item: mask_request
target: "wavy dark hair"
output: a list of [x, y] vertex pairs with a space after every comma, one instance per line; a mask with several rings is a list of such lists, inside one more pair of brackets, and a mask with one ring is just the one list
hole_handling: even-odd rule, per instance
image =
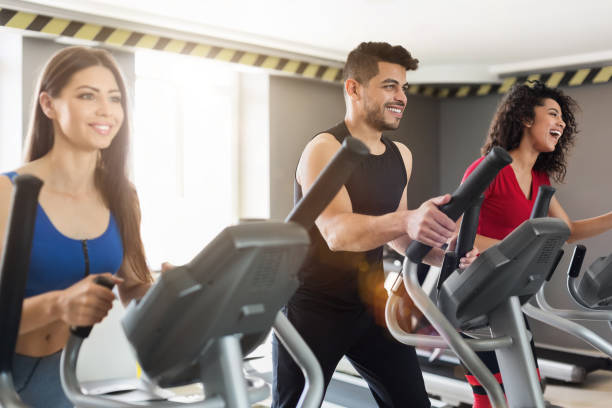
[[343, 80], [353, 78], [358, 82], [362, 84], [367, 84], [371, 78], [378, 74], [378, 62], [387, 62], [397, 64], [402, 66], [408, 70], [416, 70], [418, 66], [418, 59], [412, 57], [410, 53], [403, 46], [393, 46], [385, 42], [362, 42], [353, 50], [349, 54], [343, 70]]
[[140, 233], [141, 212], [136, 191], [128, 179], [126, 166], [128, 151], [130, 130], [126, 86], [120, 71], [112, 55], [106, 50], [77, 46], [63, 49], [56, 53], [45, 66], [38, 82], [26, 145], [25, 162], [33, 161], [47, 154], [54, 145], [53, 121], [45, 115], [39, 102], [40, 93], [45, 92], [52, 97], [57, 97], [75, 73], [93, 66], [103, 66], [111, 71], [122, 95], [121, 104], [125, 114], [122, 125], [110, 146], [102, 151], [94, 174], [96, 187], [100, 191], [105, 203], [117, 221], [124, 249], [124, 255], [138, 278], [144, 282], [150, 282], [152, 279], [147, 265]]
[[562, 113], [562, 118], [566, 125], [562, 134], [558, 141], [554, 151], [540, 153], [534, 166], [534, 170], [547, 173], [555, 182], [563, 182], [566, 173], [567, 157], [569, 149], [574, 143], [578, 130], [574, 114], [578, 107], [576, 102], [557, 88], [551, 88], [539, 81], [532, 81], [528, 83], [514, 85], [501, 101], [493, 118], [484, 144], [481, 149], [481, 153], [485, 156], [495, 145], [510, 151], [519, 147], [526, 123], [535, 119], [535, 106], [543, 106], [544, 99], [553, 99], [560, 105]]

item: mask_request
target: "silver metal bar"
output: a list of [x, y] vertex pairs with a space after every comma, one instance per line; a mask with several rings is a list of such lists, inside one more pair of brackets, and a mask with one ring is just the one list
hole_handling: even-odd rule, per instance
[[[218, 351], [218, 358], [220, 373], [218, 377], [219, 392], [227, 403], [228, 408], [249, 408], [250, 404], [248, 396], [247, 385], [242, 370], [242, 352], [239, 339], [237, 335], [227, 335], [216, 340]], [[212, 389], [207, 386], [205, 391]]]
[[586, 368], [563, 362], [539, 358], [538, 357], [537, 362], [542, 377], [552, 379], [568, 382], [579, 383], [585, 380], [586, 374]]
[[[127, 402], [116, 399], [103, 396], [85, 394], [79, 384], [76, 374], [76, 365], [80, 348], [83, 340], [77, 336], [71, 335], [62, 354], [60, 366], [60, 371], [62, 386], [67, 396], [74, 405], [79, 408], [131, 408], [135, 407], [164, 408], [192, 407], [203, 408], [226, 408], [227, 405], [224, 399], [219, 395], [205, 398], [205, 400], [188, 403], [165, 401], [155, 401]], [[267, 385], [263, 384], [262, 385], [249, 389], [249, 407], [254, 403], [266, 398], [269, 394]], [[15, 406], [20, 408], [23, 406]]]
[[305, 378], [305, 385], [297, 406], [303, 408], [317, 408], [321, 405], [324, 394], [324, 380], [322, 370], [316, 357], [291, 323], [281, 312], [278, 312], [274, 321], [273, 328], [278, 338], [301, 369]]
[[556, 313], [540, 309], [530, 304], [526, 303], [523, 307], [523, 311], [530, 317], [577, 337], [609, 356], [612, 357], [612, 344], [594, 332], [579, 324], [558, 315]]
[[431, 301], [427, 295], [421, 288], [418, 281], [417, 268], [418, 266], [405, 257], [403, 271], [403, 278], [406, 289], [416, 305], [423, 313], [441, 335], [449, 344], [454, 352], [458, 355], [471, 372], [477, 377], [487, 392], [494, 408], [507, 407], [506, 401], [501, 388], [494, 376], [486, 367], [452, 325], [437, 308]]
[[78, 356], [83, 340], [83, 339], [75, 335], [71, 335], [68, 340], [61, 357], [60, 372], [62, 386], [67, 397], [76, 407], [83, 408], [122, 408], [138, 406], [147, 406], [143, 403], [126, 403], [109, 399], [101, 396], [97, 396], [85, 395], [82, 391], [76, 376], [76, 367]]
[[503, 301], [495, 310], [489, 314], [489, 324], [493, 335], [510, 335], [515, 343], [509, 348], [495, 350], [500, 369], [509, 406], [513, 408], [526, 407], [545, 408], [545, 405], [533, 355], [529, 341], [528, 332], [525, 325], [520, 303], [518, 297], [513, 296]]
[[459, 380], [441, 375], [434, 374], [423, 371], [423, 377], [428, 394], [432, 395], [441, 400], [450, 404], [455, 407], [462, 403], [472, 405], [474, 401], [472, 388], [467, 381]]
[[28, 408], [28, 405], [22, 402], [15, 390], [14, 384], [12, 378], [10, 374], [6, 372], [2, 372], [0, 375], [0, 407], [5, 408]]
[[[546, 299], [544, 293], [544, 287], [543, 285], [536, 295], [536, 300], [540, 309], [554, 314], [560, 317], [568, 319], [577, 320], [606, 321], [612, 321], [612, 311], [596, 310], [588, 309], [576, 302], [576, 304], [582, 309], [580, 310], [556, 309], [549, 304]], [[572, 286], [568, 283], [568, 289], [571, 291]]]
[[[451, 347], [445, 339], [440, 336], [415, 334], [404, 331], [400, 326], [397, 320], [397, 312], [399, 305], [399, 301], [400, 297], [391, 293], [386, 304], [385, 311], [385, 316], [388, 329], [395, 339], [404, 344], [420, 347], [425, 347], [451, 349]], [[499, 348], [510, 347], [512, 344], [512, 338], [508, 336], [485, 339], [463, 339], [474, 351], [490, 351]]]
[[[586, 372], [585, 368], [573, 364], [541, 358], [537, 358], [537, 364], [542, 378], [548, 378], [568, 382], [579, 383], [585, 380]], [[438, 360], [449, 364], [460, 365], [460, 360], [453, 354], [443, 352], [437, 359]], [[429, 359], [432, 353], [431, 351], [417, 348], [416, 350], [418, 357]], [[426, 365], [421, 367], [424, 371], [428, 370]]]

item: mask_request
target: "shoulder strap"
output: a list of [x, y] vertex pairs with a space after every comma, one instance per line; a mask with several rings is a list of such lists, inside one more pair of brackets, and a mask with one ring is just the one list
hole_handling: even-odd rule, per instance
[[408, 178], [403, 158], [400, 151], [398, 146], [391, 140], [385, 136], [383, 135], [381, 139], [382, 141], [386, 146], [394, 155], [401, 165], [402, 171], [404, 178], [406, 180], [406, 184], [408, 182]]
[[18, 173], [14, 171], [9, 171], [11, 172], [0, 173], [3, 175], [9, 178], [12, 184], [13, 183], [14, 185], [14, 181], [18, 174]]
[[344, 121], [341, 122], [335, 126], [321, 133], [329, 133], [333, 135], [340, 144], [342, 144], [343, 140], [348, 136], [350, 136], [350, 133]]

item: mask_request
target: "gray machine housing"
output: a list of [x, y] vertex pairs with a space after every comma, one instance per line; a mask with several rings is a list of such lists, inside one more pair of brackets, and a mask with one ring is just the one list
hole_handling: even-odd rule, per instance
[[595, 308], [603, 308], [612, 306], [612, 253], [606, 257], [599, 257], [589, 266], [576, 288], [577, 293], [588, 307]]
[[438, 295], [438, 306], [443, 313], [456, 328], [467, 330], [484, 326], [489, 323], [488, 313], [510, 297], [517, 296], [522, 304], [534, 295], [557, 266], [559, 251], [568, 237], [570, 232], [566, 224], [559, 219], [545, 218], [524, 222], [503, 240], [483, 253], [464, 271], [458, 269], [449, 276], [442, 286]]
[[[216, 349], [211, 347], [216, 340], [224, 336], [240, 333], [244, 335], [242, 345], [246, 352], [268, 333], [280, 308], [286, 303], [299, 285], [297, 272], [307, 253], [310, 242], [308, 234], [304, 228], [294, 223], [272, 222], [256, 222], [227, 227], [189, 263], [161, 276], [159, 280], [140, 301], [131, 303], [122, 322], [125, 333], [137, 356], [139, 362], [150, 381], [161, 387], [166, 387], [199, 381], [201, 376], [201, 365], [205, 364], [207, 353]], [[223, 314], [211, 312], [223, 310]]]
[[[442, 284], [437, 308], [420, 286], [417, 274], [417, 264], [409, 259], [405, 261], [403, 271], [403, 283], [414, 302], [442, 336], [427, 336], [405, 333], [398, 326], [395, 311], [398, 296], [390, 296], [386, 316], [389, 327], [394, 337], [405, 344], [437, 346], [442, 339], [450, 346], [482, 384], [495, 407], [545, 407], [534, 361], [529, 342], [529, 337], [521, 307], [542, 285], [553, 271], [558, 262], [561, 247], [570, 234], [569, 229], [561, 219], [539, 218], [526, 221], [499, 243], [488, 249], [462, 273], [455, 271]], [[506, 398], [496, 379], [473, 350], [494, 350], [496, 354], [504, 382]], [[459, 335], [456, 329], [479, 326], [485, 323], [489, 324], [491, 337], [466, 340]]]

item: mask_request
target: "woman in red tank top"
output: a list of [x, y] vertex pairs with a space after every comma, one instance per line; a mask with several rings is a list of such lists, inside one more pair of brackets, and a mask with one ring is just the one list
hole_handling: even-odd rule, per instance
[[[495, 244], [529, 217], [540, 185], [545, 184], [550, 185], [550, 178], [557, 182], [563, 181], [566, 171], [567, 152], [574, 142], [577, 131], [574, 111], [577, 107], [576, 102], [558, 89], [550, 88], [537, 81], [532, 85], [515, 85], [501, 102], [493, 118], [487, 138], [481, 151], [484, 156], [495, 146], [500, 146], [508, 150], [513, 159], [512, 163], [501, 171], [485, 193], [485, 197], [480, 216], [476, 246], [482, 251]], [[554, 195], [550, 204], [549, 215], [563, 219], [572, 231], [568, 243], [592, 237], [612, 229], [612, 211], [596, 217], [575, 221], [571, 220]], [[464, 178], [468, 176], [483, 158], [472, 164], [466, 171]]]
[[[515, 85], [502, 100], [494, 116], [481, 154], [485, 155], [496, 145], [508, 150], [514, 161], [502, 170], [487, 189], [481, 209], [475, 245], [481, 252], [497, 243], [529, 217], [540, 185], [550, 185], [550, 178], [557, 182], [563, 181], [566, 171], [567, 152], [574, 142], [577, 131], [574, 113], [577, 103], [558, 89], [548, 87], [538, 81], [531, 84]], [[591, 237], [612, 229], [612, 211], [596, 217], [575, 221], [571, 220], [554, 195], [549, 206], [549, 216], [560, 218], [566, 222], [571, 232], [568, 243]], [[481, 408], [491, 406], [486, 393], [475, 378], [468, 374], [467, 378], [472, 386], [474, 394], [474, 407]], [[477, 353], [501, 383], [501, 377], [494, 352]], [[464, 179], [475, 169], [484, 157], [474, 162], [465, 172]]]

